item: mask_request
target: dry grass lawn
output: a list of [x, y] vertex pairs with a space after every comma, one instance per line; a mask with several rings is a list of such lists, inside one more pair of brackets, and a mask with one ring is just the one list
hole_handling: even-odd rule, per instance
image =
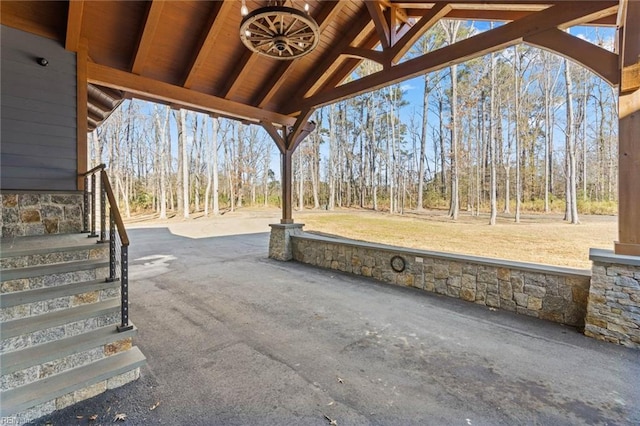
[[331, 212], [306, 211], [294, 213], [295, 221], [305, 223], [305, 230], [338, 235], [353, 239], [435, 251], [450, 252], [521, 261], [590, 269], [591, 263], [588, 258], [589, 248], [601, 248], [612, 249], [617, 236], [617, 219], [613, 216], [582, 216], [580, 225], [571, 225], [563, 222], [561, 217], [556, 215], [525, 215], [519, 224], [514, 223], [512, 217], [499, 217], [496, 226], [488, 226], [488, 215], [476, 217], [463, 213], [457, 221], [452, 221], [444, 211], [428, 211], [419, 214], [415, 212], [403, 215], [393, 215], [363, 210], [343, 210]]
[[[337, 209], [333, 211], [307, 210], [294, 212], [294, 221], [306, 224], [304, 230], [331, 234], [359, 240], [427, 250], [475, 255], [480, 256], [587, 269], [592, 267], [588, 258], [589, 248], [601, 248], [612, 249], [617, 236], [617, 218], [613, 216], [582, 216], [580, 225], [571, 225], [563, 222], [561, 216], [539, 214], [523, 216], [520, 224], [513, 223], [513, 217], [499, 216], [497, 226], [488, 226], [488, 215], [475, 217], [463, 211], [456, 222], [449, 219], [446, 211], [431, 210], [419, 213], [413, 212], [401, 215], [357, 209]], [[234, 212], [227, 212], [219, 216], [204, 217], [202, 213], [192, 213], [190, 219], [186, 220], [176, 216], [160, 221], [155, 214], [138, 215], [126, 221], [130, 227], [151, 226], [167, 226], [173, 233], [191, 238], [202, 238], [251, 232], [269, 232], [268, 223], [279, 223], [280, 210], [275, 208], [243, 208]]]

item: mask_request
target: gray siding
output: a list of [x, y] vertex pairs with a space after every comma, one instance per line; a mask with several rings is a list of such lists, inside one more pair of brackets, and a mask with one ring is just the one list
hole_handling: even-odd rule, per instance
[[[66, 51], [58, 42], [4, 26], [1, 26], [1, 96], [0, 189], [5, 190], [75, 190], [77, 169], [76, 134], [77, 129], [76, 110], [76, 59], [74, 53]], [[45, 57], [50, 62], [47, 67], [39, 66], [35, 59], [39, 57]]]

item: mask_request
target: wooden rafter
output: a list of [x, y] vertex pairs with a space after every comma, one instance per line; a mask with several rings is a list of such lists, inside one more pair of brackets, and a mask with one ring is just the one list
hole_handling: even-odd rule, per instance
[[[434, 25], [451, 10], [448, 4], [440, 3], [424, 13], [424, 16], [404, 33], [391, 48], [386, 51], [380, 52], [373, 49], [377, 43], [375, 38], [371, 37], [359, 48], [354, 48], [350, 47], [343, 49], [343, 53], [348, 56], [370, 59], [381, 64], [384, 69], [389, 69], [392, 63], [397, 62], [409, 50], [422, 34]], [[330, 77], [326, 79], [322, 87], [317, 90], [319, 92], [331, 89], [337, 86], [359, 66], [359, 60], [348, 60], [332, 73]]]
[[[348, 59], [342, 63], [340, 67], [335, 70], [331, 74], [324, 82], [322, 86], [316, 92], [321, 92], [337, 86], [348, 76], [352, 74], [358, 67], [361, 61], [360, 59]], [[377, 52], [372, 49], [378, 44], [377, 36], [375, 34], [371, 34], [368, 39], [363, 42], [360, 49], [364, 51]], [[389, 70], [391, 66], [389, 51], [385, 52], [382, 52], [383, 70]]]
[[608, 15], [617, 11], [617, 2], [605, 1], [581, 2], [580, 7], [574, 2], [567, 1], [497, 28], [434, 51], [395, 66], [389, 70], [373, 74], [335, 88], [319, 93], [308, 98], [290, 111], [299, 111], [308, 108], [320, 106], [401, 81], [405, 79], [463, 62], [520, 42], [525, 38], [575, 22], [587, 21], [596, 16]]
[[216, 13], [212, 15], [207, 30], [203, 36], [197, 48], [192, 61], [188, 68], [184, 81], [182, 85], [186, 88], [192, 88], [197, 73], [204, 63], [207, 57], [214, 46], [218, 37], [221, 32], [227, 17], [236, 6], [234, 0], [217, 1], [218, 5]]
[[350, 25], [347, 33], [342, 37], [337, 45], [335, 45], [331, 52], [323, 58], [319, 65], [314, 66], [313, 70], [308, 76], [305, 83], [295, 93], [292, 97], [294, 99], [302, 99], [310, 89], [320, 81], [329, 68], [333, 66], [340, 56], [342, 51], [350, 45], [366, 28], [370, 22], [370, 16], [362, 15], [355, 20], [357, 21]]
[[219, 96], [225, 98], [232, 98], [242, 83], [247, 74], [251, 72], [255, 72], [254, 66], [259, 56], [248, 49], [247, 48], [235, 65], [234, 65], [232, 73], [227, 78], [227, 83], [224, 88], [220, 91]]
[[[285, 82], [287, 77], [296, 61], [288, 61], [281, 64], [267, 82], [264, 87], [253, 100], [252, 104], [263, 108], [272, 98], [282, 86]], [[322, 8], [315, 19], [318, 24], [320, 29], [321, 34], [326, 28], [341, 11], [346, 6], [346, 2], [342, 1], [325, 1]]]
[[612, 86], [617, 86], [619, 83], [620, 75], [618, 67], [618, 56], [615, 54], [577, 37], [572, 36], [558, 29], [552, 29], [547, 31], [525, 37], [523, 42], [545, 49], [550, 50], [560, 55], [573, 60], [595, 73]]
[[82, 21], [84, 6], [84, 0], [70, 0], [69, 5], [65, 45], [65, 49], [76, 52], [78, 51], [80, 42]]
[[227, 116], [259, 122], [269, 122], [287, 126], [295, 125], [295, 118], [209, 95], [182, 87], [173, 85], [148, 78], [101, 65], [88, 63], [88, 82], [107, 87], [128, 92], [137, 95], [190, 109], [212, 112]]
[[377, 34], [383, 49], [388, 49], [391, 45], [391, 33], [392, 29], [381, 7], [380, 1], [366, 1], [365, 3], [372, 20], [374, 23]]
[[439, 3], [425, 13], [418, 22], [413, 25], [402, 38], [400, 38], [393, 48], [393, 54], [391, 60], [396, 63], [415, 43], [425, 32], [451, 11], [451, 7], [449, 4]]
[[152, 48], [152, 42], [160, 21], [160, 18], [164, 4], [164, 1], [158, 0], [154, 0], [150, 3], [146, 18], [132, 63], [131, 70], [134, 74], [141, 74], [144, 69], [146, 59]]

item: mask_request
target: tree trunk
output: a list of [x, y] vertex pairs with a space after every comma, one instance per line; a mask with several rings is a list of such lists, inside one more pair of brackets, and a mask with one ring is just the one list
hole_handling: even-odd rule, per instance
[[425, 73], [424, 80], [423, 102], [422, 109], [421, 133], [420, 146], [420, 153], [418, 179], [417, 210], [420, 211], [424, 209], [423, 202], [424, 183], [425, 173], [426, 148], [428, 125], [428, 119], [429, 81], [429, 75]]
[[490, 134], [489, 138], [490, 166], [490, 218], [489, 225], [496, 225], [497, 209], [497, 203], [496, 194], [497, 190], [496, 167], [496, 135], [495, 130], [496, 124], [495, 101], [495, 85], [496, 81], [495, 70], [495, 54], [491, 52], [490, 72], [491, 76], [490, 93], [490, 104], [489, 119], [490, 123], [489, 128]]
[[577, 208], [577, 181], [576, 158], [576, 138], [574, 124], [573, 99], [573, 82], [571, 74], [569, 61], [565, 58], [564, 62], [565, 68], [566, 96], [566, 145], [568, 158], [566, 162], [567, 166], [566, 177], [566, 220], [573, 224], [579, 224]]
[[516, 203], [515, 222], [520, 223], [522, 192], [521, 174], [520, 153], [520, 61], [518, 45], [517, 44], [514, 48], [514, 103], [515, 124], [514, 133], [515, 142], [516, 162]]

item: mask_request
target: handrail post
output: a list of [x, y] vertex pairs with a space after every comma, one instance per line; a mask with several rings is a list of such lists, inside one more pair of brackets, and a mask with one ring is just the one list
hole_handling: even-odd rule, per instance
[[103, 183], [101, 179], [100, 191], [101, 197], [100, 199], [101, 205], [100, 221], [101, 219], [100, 239], [98, 243], [106, 243], [106, 191]]
[[83, 233], [90, 233], [89, 226], [89, 180], [88, 175], [85, 175], [84, 178], [83, 202]]
[[91, 231], [88, 237], [92, 238], [95, 237], [99, 237], [96, 233], [95, 217], [96, 211], [96, 202], [97, 182], [96, 175], [92, 173], [91, 177], [92, 181], [91, 205], [91, 216], [90, 220], [91, 224]]
[[112, 282], [116, 280], [116, 232], [114, 216], [112, 211], [110, 211], [110, 228], [109, 251], [109, 276], [107, 279], [108, 282]]
[[132, 329], [133, 325], [129, 323], [128, 304], [129, 304], [128, 295], [128, 246], [122, 244], [121, 251], [121, 274], [120, 278], [121, 282], [121, 324], [116, 328], [120, 332]]

